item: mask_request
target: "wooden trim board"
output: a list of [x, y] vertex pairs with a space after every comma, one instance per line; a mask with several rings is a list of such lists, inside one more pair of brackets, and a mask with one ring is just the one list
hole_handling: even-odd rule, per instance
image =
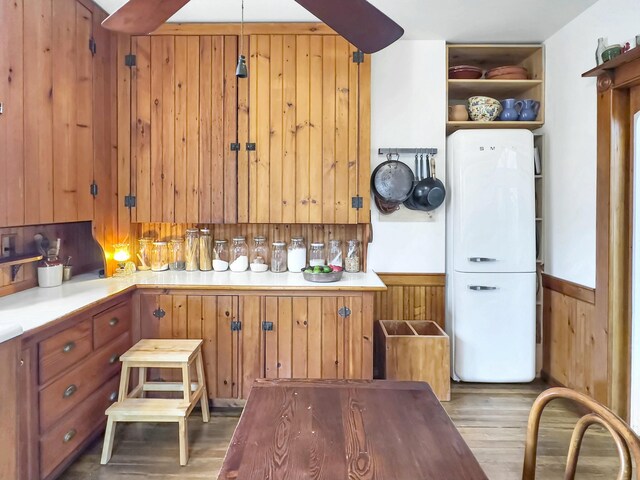
[[591, 304], [595, 304], [595, 289], [583, 286], [579, 284], [558, 278], [542, 272], [542, 283], [544, 288], [549, 289], [575, 299]]
[[[302, 35], [306, 34], [313, 35], [336, 35], [337, 33], [326, 24], [318, 22], [289, 23], [279, 22], [265, 22], [263, 23], [244, 23], [243, 30], [245, 35], [260, 35], [279, 34]], [[165, 23], [150, 35], [240, 35], [240, 23]]]

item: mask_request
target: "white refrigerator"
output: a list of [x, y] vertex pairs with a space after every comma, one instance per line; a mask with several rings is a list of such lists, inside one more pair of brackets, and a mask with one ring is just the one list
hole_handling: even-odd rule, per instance
[[452, 378], [457, 381], [474, 382], [529, 382], [535, 378], [536, 325], [535, 318], [536, 286], [534, 157], [533, 135], [529, 130], [460, 130], [447, 138], [446, 285], [446, 328], [451, 344]]

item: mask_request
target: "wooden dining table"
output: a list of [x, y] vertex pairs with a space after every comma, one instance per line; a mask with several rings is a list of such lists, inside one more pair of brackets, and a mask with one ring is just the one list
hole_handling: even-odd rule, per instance
[[277, 380], [259, 379], [254, 382], [217, 479], [263, 480], [290, 479], [358, 480], [362, 479], [381, 480], [479, 480], [487, 478], [476, 459], [427, 383], [380, 380]]

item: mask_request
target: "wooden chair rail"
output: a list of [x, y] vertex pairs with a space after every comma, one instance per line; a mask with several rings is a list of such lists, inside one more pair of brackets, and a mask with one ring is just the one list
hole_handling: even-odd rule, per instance
[[567, 388], [551, 388], [539, 395], [531, 409], [528, 422], [522, 480], [535, 480], [538, 432], [542, 413], [547, 404], [555, 399], [562, 398], [570, 400], [591, 411], [577, 422], [573, 432], [569, 449], [564, 480], [574, 480], [577, 464], [583, 437], [589, 427], [594, 424], [600, 424], [609, 431], [616, 445], [620, 460], [620, 467], [616, 480], [631, 480], [632, 468], [631, 457], [633, 457], [636, 465], [640, 465], [640, 440], [626, 423], [620, 417], [604, 406], [588, 396]]

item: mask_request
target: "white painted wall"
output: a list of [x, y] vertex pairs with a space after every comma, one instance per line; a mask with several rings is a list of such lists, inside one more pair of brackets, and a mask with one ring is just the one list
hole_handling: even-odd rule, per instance
[[[371, 169], [387, 159], [376, 154], [379, 147], [435, 147], [440, 150], [436, 159], [438, 176], [444, 180], [446, 88], [444, 71], [446, 67], [446, 51], [444, 41], [417, 40], [401, 40], [372, 56]], [[369, 249], [369, 267], [378, 272], [407, 272], [444, 273], [445, 237], [445, 215], [443, 206], [434, 212], [431, 220], [425, 221], [427, 214], [407, 211], [394, 213], [381, 221], [372, 200], [373, 241]], [[413, 154], [401, 158], [413, 167]]]
[[600, 0], [546, 41], [546, 116], [543, 131], [546, 135], [545, 176], [546, 233], [545, 271], [551, 275], [590, 287], [595, 287], [595, 243], [596, 169], [596, 79], [581, 78], [582, 73], [595, 66], [595, 52], [598, 37], [608, 37], [608, 44], [630, 42], [633, 47], [636, 34], [640, 34], [640, 6], [637, 0]]

